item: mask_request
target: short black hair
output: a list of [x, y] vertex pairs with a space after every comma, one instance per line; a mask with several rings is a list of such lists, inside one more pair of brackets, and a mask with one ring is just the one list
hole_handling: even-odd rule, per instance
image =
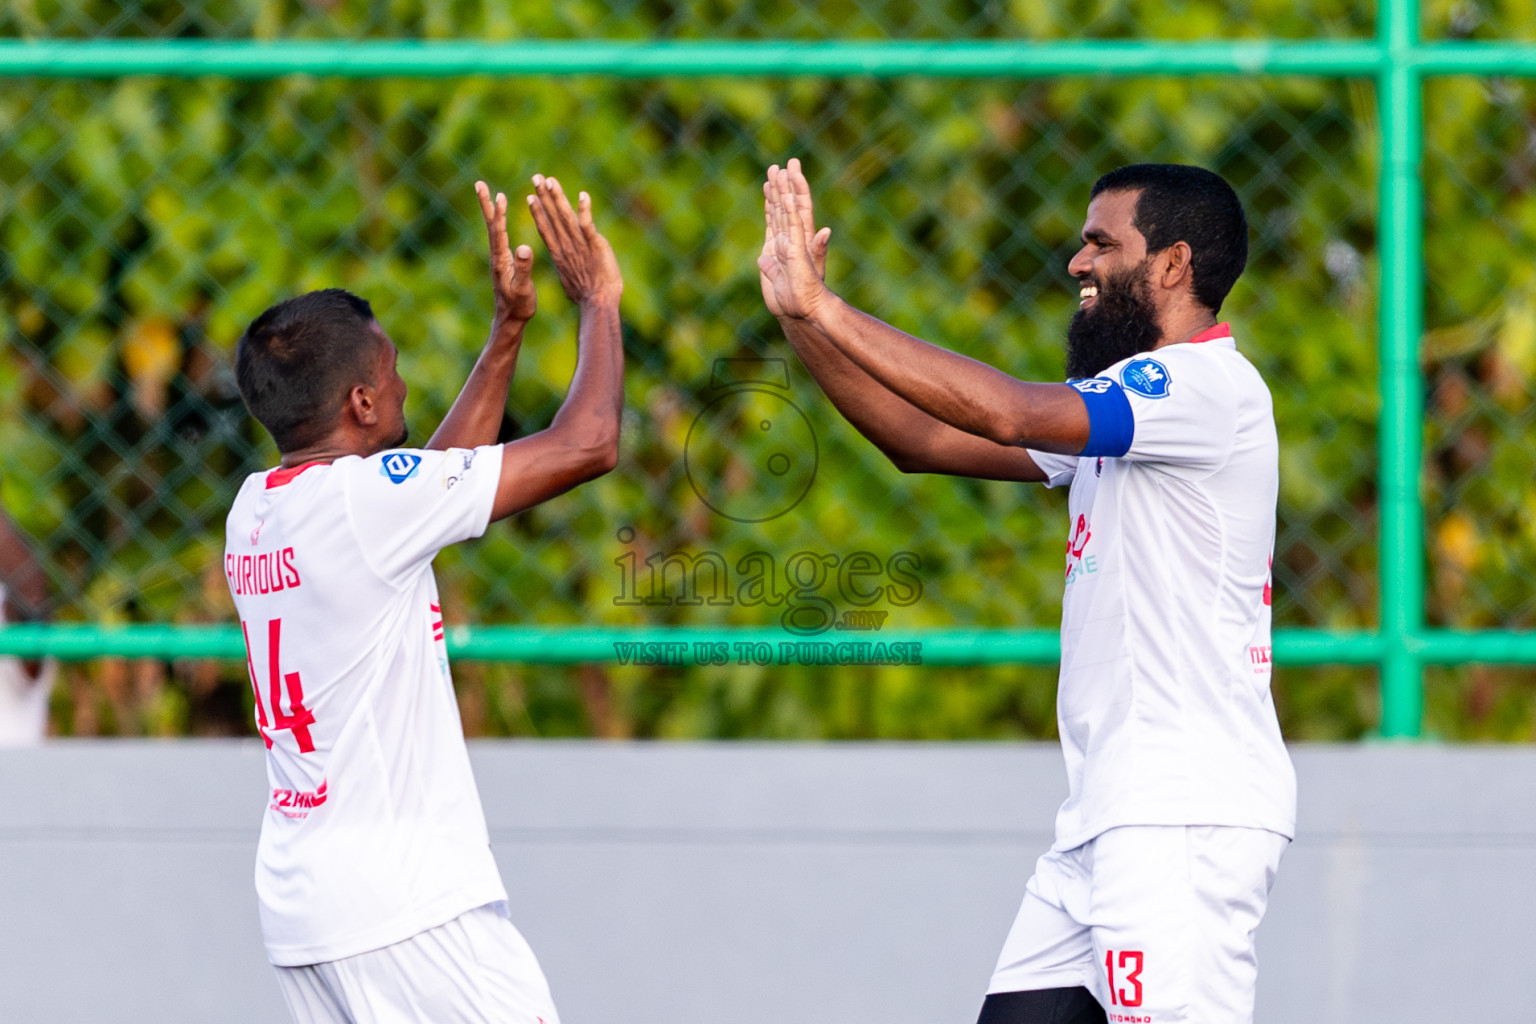
[[271, 433], [281, 453], [297, 450], [319, 441], [333, 426], [333, 417], [354, 385], [374, 382], [379, 336], [374, 330], [375, 318], [368, 302], [344, 290], [333, 288], [304, 294], [269, 307], [250, 324], [237, 344], [236, 369], [238, 389], [249, 411]]
[[1196, 299], [1216, 314], [1245, 267], [1248, 250], [1248, 230], [1242, 204], [1229, 182], [1213, 172], [1196, 166], [1173, 164], [1138, 164], [1121, 167], [1100, 177], [1093, 187], [1090, 199], [1106, 192], [1139, 191], [1133, 223], [1146, 239], [1149, 256], [1183, 240], [1190, 246], [1192, 254], [1192, 286]]

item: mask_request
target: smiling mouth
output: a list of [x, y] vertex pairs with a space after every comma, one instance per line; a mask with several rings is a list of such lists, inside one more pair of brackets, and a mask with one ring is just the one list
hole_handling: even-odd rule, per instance
[[1098, 286], [1091, 284], [1085, 284], [1080, 287], [1080, 308], [1085, 307], [1091, 303], [1097, 298], [1099, 291]]

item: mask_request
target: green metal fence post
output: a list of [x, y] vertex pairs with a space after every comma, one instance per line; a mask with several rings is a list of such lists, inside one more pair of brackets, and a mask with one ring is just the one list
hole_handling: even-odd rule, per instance
[[1381, 630], [1384, 641], [1381, 668], [1382, 737], [1418, 737], [1423, 720], [1422, 662], [1416, 644], [1424, 623], [1423, 511], [1419, 492], [1423, 405], [1418, 353], [1423, 313], [1422, 272], [1422, 76], [1413, 59], [1419, 32], [1418, 0], [1380, 0], [1378, 38], [1386, 56], [1378, 79], [1378, 108], [1381, 130], [1379, 235], [1380, 415], [1378, 434], [1380, 541], [1379, 570]]

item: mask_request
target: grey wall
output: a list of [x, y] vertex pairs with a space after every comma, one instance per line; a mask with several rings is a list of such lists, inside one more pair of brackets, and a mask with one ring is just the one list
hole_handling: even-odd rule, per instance
[[[780, 1024], [784, 1021], [970, 1024], [1035, 857], [1046, 848], [1064, 780], [1055, 747], [1004, 745], [626, 745], [544, 742], [476, 744], [472, 749], [499, 861], [511, 892], [514, 917], [542, 960], [567, 1024]], [[73, 743], [0, 754], [0, 1022], [242, 1022], [286, 1019], [260, 945], [250, 874], [266, 776], [259, 742]], [[1297, 748], [1302, 832], [1287, 855], [1261, 936], [1260, 1022], [1441, 1022], [1532, 1018], [1529, 977], [1536, 946], [1536, 750], [1370, 746]]]

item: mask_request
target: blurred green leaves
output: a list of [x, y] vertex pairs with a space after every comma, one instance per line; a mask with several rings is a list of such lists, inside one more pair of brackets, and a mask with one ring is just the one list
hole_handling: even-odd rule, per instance
[[[1056, 379], [1074, 295], [1065, 271], [1093, 179], [1115, 165], [1149, 159], [1204, 163], [1229, 177], [1244, 198], [1252, 230], [1251, 266], [1223, 311], [1273, 389], [1284, 450], [1275, 609], [1282, 625], [1373, 626], [1375, 613], [1375, 106], [1368, 84], [1300, 78], [985, 80], [739, 79], [620, 81], [589, 77], [537, 80], [15, 81], [0, 96], [0, 499], [45, 545], [65, 617], [199, 621], [231, 615], [219, 568], [223, 513], [241, 477], [275, 458], [233, 393], [229, 355], [244, 324], [276, 299], [335, 284], [366, 296], [401, 350], [416, 438], [429, 435], [483, 342], [490, 306], [473, 182], [480, 177], [513, 196], [513, 241], [535, 243], [540, 300], [508, 411], [510, 432], [546, 425], [570, 378], [575, 320], [516, 197], [536, 170], [588, 191], [624, 269], [629, 412], [619, 470], [439, 558], [449, 621], [771, 624], [778, 612], [748, 606], [617, 605], [620, 559], [717, 552], [732, 565], [751, 552], [918, 553], [925, 590], [916, 605], [891, 609], [893, 626], [1053, 626], [1059, 613], [1062, 496], [1033, 488], [899, 474], [837, 416], [796, 363], [761, 304], [753, 261], [760, 246], [762, 168], [796, 154], [804, 159], [833, 240], [828, 277], [842, 294], [892, 323], [1028, 378]], [[1457, 80], [1430, 83], [1428, 134], [1431, 610], [1443, 624], [1530, 626], [1536, 550], [1529, 393], [1536, 362], [1536, 281], [1526, 265], [1536, 213], [1529, 186], [1536, 101], [1522, 84]], [[284, 0], [193, 0], [120, 4], [27, 0], [0, 11], [0, 34], [46, 36], [715, 38], [1368, 36], [1374, 11], [1342, 3], [993, 3], [980, 0], [507, 4]], [[1042, 669], [606, 670], [462, 665], [458, 671], [470, 730], [541, 734], [939, 737], [1051, 734], [1049, 673]], [[717, 398], [713, 361], [743, 355], [788, 361], [789, 397], [814, 426], [820, 461], [815, 484], [790, 515], [745, 524], [711, 512], [685, 478], [684, 445], [697, 414]], [[218, 730], [243, 715], [242, 669], [171, 666], [153, 683], [118, 684], [108, 668], [79, 669], [55, 711], [65, 731]], [[1357, 736], [1373, 719], [1368, 675], [1289, 670], [1276, 687], [1290, 736]], [[718, 466], [723, 487], [753, 487], [746, 458]]]

